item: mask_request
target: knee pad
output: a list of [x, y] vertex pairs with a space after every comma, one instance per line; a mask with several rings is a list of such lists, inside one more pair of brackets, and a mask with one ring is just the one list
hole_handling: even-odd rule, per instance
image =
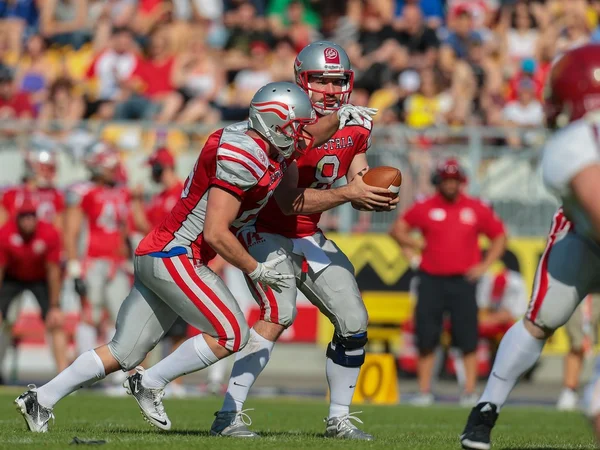
[[334, 363], [346, 367], [359, 367], [365, 362], [365, 353], [364, 348], [368, 341], [367, 332], [365, 331], [351, 336], [343, 337], [336, 335], [335, 334], [327, 349], [326, 356], [331, 359]]

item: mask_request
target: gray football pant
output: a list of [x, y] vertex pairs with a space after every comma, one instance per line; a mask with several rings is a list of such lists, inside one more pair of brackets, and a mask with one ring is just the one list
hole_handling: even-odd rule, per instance
[[261, 308], [261, 318], [266, 321], [282, 325], [286, 327], [291, 325], [297, 313], [296, 304], [297, 288], [334, 324], [336, 334], [341, 337], [348, 337], [367, 330], [368, 315], [354, 275], [354, 269], [350, 261], [334, 242], [325, 238], [322, 233], [315, 234], [314, 238], [330, 260], [332, 264], [315, 274], [310, 268], [303, 273], [303, 256], [293, 253], [293, 243], [291, 239], [276, 234], [266, 233], [256, 233], [254, 228], [250, 227], [242, 231], [241, 239], [251, 255], [261, 263], [285, 253], [288, 257], [275, 268], [281, 273], [290, 273], [295, 275], [295, 279], [285, 280], [285, 286], [280, 293], [262, 286], [245, 277], [250, 291]]
[[105, 308], [109, 313], [112, 324], [116, 321], [117, 315], [122, 302], [127, 295], [131, 287], [130, 279], [128, 274], [120, 268], [115, 268], [112, 261], [105, 259], [91, 259], [85, 273], [85, 280], [87, 287], [87, 299], [91, 307], [92, 313], [92, 319], [95, 324], [99, 325], [102, 319]]
[[244, 347], [248, 340], [249, 330], [243, 314], [233, 296], [220, 277], [207, 267], [200, 264], [196, 265], [185, 255], [168, 258], [158, 258], [147, 256], [135, 256], [134, 263], [135, 279], [133, 288], [121, 306], [117, 318], [115, 335], [108, 345], [112, 354], [124, 370], [129, 370], [139, 364], [171, 327], [177, 316], [181, 316], [184, 320], [204, 333], [213, 337], [224, 347], [231, 351], [235, 352]]

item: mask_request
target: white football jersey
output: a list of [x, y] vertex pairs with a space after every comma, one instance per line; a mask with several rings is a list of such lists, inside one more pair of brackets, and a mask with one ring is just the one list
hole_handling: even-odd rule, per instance
[[542, 174], [545, 185], [556, 195], [561, 199], [565, 215], [575, 226], [575, 230], [579, 233], [600, 242], [600, 234], [596, 233], [586, 213], [575, 197], [570, 186], [572, 179], [585, 168], [594, 164], [600, 164], [600, 114], [593, 114], [573, 122], [564, 128], [556, 132], [547, 142], [543, 152], [542, 163]]

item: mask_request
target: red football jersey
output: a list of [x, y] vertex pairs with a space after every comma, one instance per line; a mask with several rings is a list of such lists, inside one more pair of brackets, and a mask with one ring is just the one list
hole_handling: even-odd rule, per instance
[[[370, 131], [360, 126], [350, 126], [337, 131], [327, 143], [310, 150], [296, 161], [299, 173], [298, 188], [330, 189], [335, 181], [346, 175], [355, 155], [366, 152], [370, 146], [371, 140]], [[257, 231], [275, 233], [291, 238], [303, 237], [313, 235], [319, 230], [318, 225], [322, 213], [306, 215], [284, 215], [273, 197], [268, 203], [257, 219]]]
[[45, 188], [37, 188], [31, 189], [24, 185], [18, 185], [5, 191], [2, 197], [2, 205], [8, 213], [11, 218], [14, 218], [19, 207], [22, 205], [25, 198], [31, 199], [36, 206], [37, 214], [40, 221], [53, 224], [58, 214], [63, 212], [65, 208], [65, 201], [62, 192], [53, 187]]
[[166, 189], [155, 195], [150, 201], [146, 207], [146, 216], [152, 228], [158, 226], [169, 214], [180, 198], [183, 190], [183, 183], [178, 183], [170, 189]]
[[136, 251], [137, 256], [160, 252], [168, 252], [177, 247], [184, 248], [189, 256], [206, 264], [216, 255], [213, 249], [203, 241], [203, 230], [209, 189], [214, 185], [231, 192], [239, 197], [242, 201], [238, 215], [232, 226], [233, 233], [244, 225], [254, 220], [281, 180], [287, 164], [282, 157], [272, 158], [268, 157], [268, 149], [263, 141], [251, 137], [244, 132], [247, 128], [246, 123], [239, 123], [217, 131], [210, 136], [202, 150], [192, 171], [185, 182], [181, 197], [166, 219], [142, 240]]
[[125, 234], [129, 212], [130, 193], [125, 187], [112, 187], [100, 185], [93, 183], [85, 183], [71, 189], [71, 196], [74, 192], [87, 222], [87, 257], [94, 258], [104, 258], [114, 260], [124, 259], [126, 253]]
[[5, 271], [5, 278], [14, 279], [27, 282], [47, 280], [47, 262], [59, 263], [60, 257], [61, 245], [59, 232], [53, 225], [40, 221], [32, 238], [28, 241], [24, 241], [18, 230], [16, 220], [11, 220], [0, 228], [0, 265]]

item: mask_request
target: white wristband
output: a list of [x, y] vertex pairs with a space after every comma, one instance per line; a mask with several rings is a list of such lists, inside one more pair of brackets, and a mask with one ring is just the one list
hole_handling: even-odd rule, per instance
[[75, 279], [76, 278], [80, 278], [82, 274], [82, 270], [81, 263], [77, 260], [68, 260], [66, 268], [68, 277]]

